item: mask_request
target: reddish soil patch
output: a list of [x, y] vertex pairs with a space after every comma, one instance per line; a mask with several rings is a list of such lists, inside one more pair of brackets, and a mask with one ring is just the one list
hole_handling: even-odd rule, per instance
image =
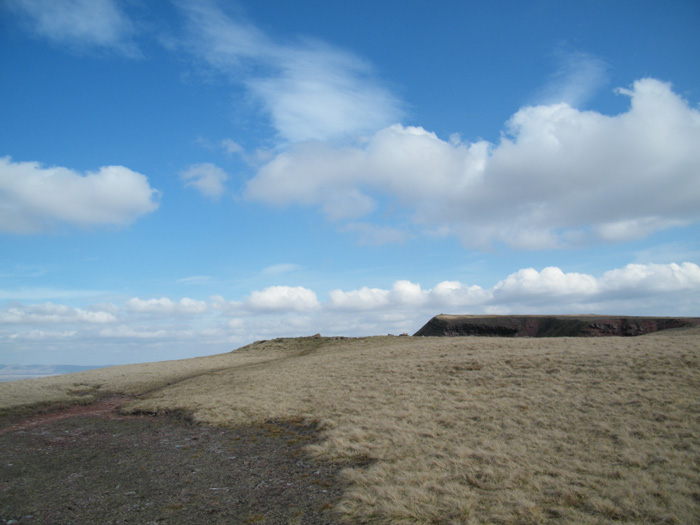
[[40, 425], [44, 425], [57, 421], [68, 418], [81, 416], [86, 417], [99, 417], [111, 419], [122, 419], [135, 416], [126, 416], [120, 413], [119, 410], [124, 402], [133, 399], [133, 397], [125, 396], [113, 396], [85, 405], [76, 405], [65, 408], [58, 409], [40, 413], [33, 416], [19, 419], [12, 419], [0, 420], [0, 435], [27, 429]]

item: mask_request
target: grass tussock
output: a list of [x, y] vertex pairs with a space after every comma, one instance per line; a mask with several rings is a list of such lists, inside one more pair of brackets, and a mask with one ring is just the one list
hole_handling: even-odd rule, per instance
[[63, 377], [0, 384], [1, 407], [94, 396], [94, 390], [138, 394], [127, 410], [153, 412], [187, 412], [197, 421], [223, 425], [259, 423], [277, 419], [300, 418], [321, 422], [323, 441], [308, 448], [314, 455], [335, 461], [363, 460], [362, 465], [343, 471], [350, 487], [336, 511], [350, 522], [409, 523], [541, 523], [545, 522], [600, 523], [623, 521], [658, 523], [693, 523], [700, 519], [700, 330], [694, 329], [633, 338], [561, 339], [447, 338], [378, 337], [343, 340], [323, 338], [283, 339], [258, 343], [229, 354], [197, 359], [90, 371]]

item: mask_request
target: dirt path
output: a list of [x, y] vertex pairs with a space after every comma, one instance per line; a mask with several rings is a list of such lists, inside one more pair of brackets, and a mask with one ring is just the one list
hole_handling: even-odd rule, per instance
[[0, 421], [0, 524], [29, 523], [284, 523], [323, 524], [337, 522], [331, 510], [345, 489], [337, 477], [342, 466], [312, 460], [304, 451], [304, 446], [317, 439], [317, 428], [294, 421], [278, 421], [245, 428], [226, 429], [195, 425], [174, 417], [122, 416], [117, 409], [126, 398], [109, 398], [88, 406], [74, 407], [12, 422]]

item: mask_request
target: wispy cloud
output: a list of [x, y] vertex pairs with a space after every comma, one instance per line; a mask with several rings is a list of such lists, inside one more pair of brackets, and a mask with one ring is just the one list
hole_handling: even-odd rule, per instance
[[180, 174], [181, 179], [187, 187], [191, 187], [195, 189], [205, 196], [213, 200], [219, 199], [225, 191], [225, 183], [228, 179], [228, 176], [224, 170], [213, 164], [209, 163], [199, 163], [191, 166]]
[[177, 282], [190, 285], [195, 285], [209, 283], [214, 279], [210, 276], [197, 275], [199, 276], [193, 276], [182, 278], [177, 280]]
[[97, 48], [110, 50], [129, 57], [140, 57], [141, 53], [133, 40], [134, 26], [120, 4], [112, 0], [66, 0], [56, 1], [34, 0], [7, 0], [7, 6], [22, 17], [33, 32], [42, 37], [61, 45], [67, 45], [75, 49], [82, 50]]
[[264, 268], [260, 273], [267, 276], [274, 275], [281, 275], [286, 274], [297, 271], [304, 268], [300, 265], [292, 263], [278, 263], [280, 264], [271, 265]]
[[378, 245], [400, 243], [405, 241], [413, 236], [410, 232], [389, 226], [381, 226], [366, 222], [351, 222], [339, 228], [341, 232], [351, 233], [357, 236], [359, 244], [368, 245]]
[[159, 192], [151, 187], [145, 176], [122, 166], [109, 166], [82, 175], [65, 167], [45, 167], [36, 162], [14, 162], [8, 157], [1, 157], [0, 162], [0, 232], [23, 233], [34, 233], [44, 231], [60, 224], [67, 224], [85, 227], [104, 225], [128, 225], [138, 218], [157, 209]]
[[101, 290], [88, 290], [42, 287], [22, 287], [11, 289], [0, 289], [0, 300], [23, 301], [52, 300], [60, 300], [64, 301], [78, 299], [87, 299], [96, 298], [108, 294], [108, 292]]
[[600, 89], [608, 82], [608, 64], [600, 58], [583, 52], [558, 52], [557, 56], [559, 67], [539, 93], [537, 97], [537, 104], [551, 104], [566, 103], [573, 107], [580, 108]]
[[[656, 231], [700, 220], [700, 148], [700, 113], [672, 90], [670, 84], [649, 78], [636, 81], [631, 88], [617, 91], [631, 100], [629, 111], [612, 117], [593, 111], [581, 111], [563, 103], [522, 107], [508, 122], [501, 143], [445, 141], [423, 128], [396, 125], [383, 129], [356, 146], [337, 147], [327, 142], [306, 143], [286, 149], [264, 165], [247, 185], [246, 197], [278, 206], [292, 204], [317, 207], [332, 220], [348, 222], [345, 230], [358, 229], [353, 224], [373, 223], [372, 214], [382, 200], [411, 214], [414, 229], [454, 234], [468, 247], [487, 248], [500, 241], [518, 249], [548, 249], [593, 242], [616, 242], [642, 238]], [[341, 195], [350, 195], [341, 208], [335, 205]]]
[[290, 142], [344, 138], [371, 132], [398, 121], [402, 113], [400, 101], [380, 83], [369, 63], [350, 53], [317, 40], [301, 39], [291, 42], [276, 41], [250, 23], [227, 14], [210, 2], [179, 1], [190, 25], [189, 49], [219, 71], [228, 74], [231, 81], [243, 84], [269, 117], [270, 122], [281, 140]]

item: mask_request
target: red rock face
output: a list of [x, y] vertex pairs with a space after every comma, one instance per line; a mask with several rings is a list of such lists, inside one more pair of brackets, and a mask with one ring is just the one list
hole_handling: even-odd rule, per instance
[[662, 317], [597, 316], [593, 315], [581, 316], [499, 316], [439, 315], [431, 319], [414, 336], [470, 336], [529, 337], [558, 337], [636, 336], [667, 329], [695, 326], [700, 326], [700, 317], [680, 317], [676, 318]]

